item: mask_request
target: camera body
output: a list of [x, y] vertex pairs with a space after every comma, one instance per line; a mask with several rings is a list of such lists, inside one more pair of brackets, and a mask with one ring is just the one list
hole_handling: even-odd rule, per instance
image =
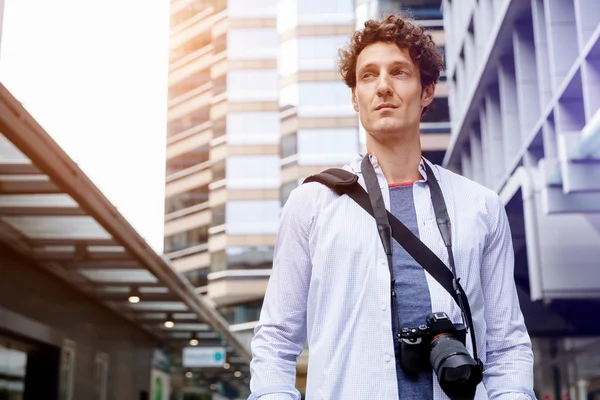
[[403, 369], [408, 375], [417, 374], [420, 372], [430, 371], [432, 367], [430, 360], [430, 352], [437, 341], [443, 338], [446, 340], [458, 340], [464, 347], [466, 339], [466, 327], [461, 324], [453, 324], [445, 312], [437, 312], [431, 313], [426, 317], [426, 324], [415, 328], [403, 328], [398, 335], [398, 339], [400, 346], [400, 363]]
[[425, 372], [433, 370], [444, 393], [452, 400], [458, 400], [473, 399], [478, 385], [483, 379], [483, 366], [472, 358], [465, 346], [467, 329], [463, 324], [454, 324], [444, 312], [438, 312], [429, 314], [426, 318], [426, 324], [415, 328], [404, 328], [398, 335], [401, 367], [409, 378], [414, 377], [420, 372]]

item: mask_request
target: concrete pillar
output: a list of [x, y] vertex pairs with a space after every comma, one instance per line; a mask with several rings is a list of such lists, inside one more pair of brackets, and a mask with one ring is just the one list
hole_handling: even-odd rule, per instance
[[587, 400], [588, 398], [588, 393], [587, 389], [588, 385], [588, 381], [585, 379], [579, 379], [577, 383], [578, 389], [578, 395], [577, 400]]

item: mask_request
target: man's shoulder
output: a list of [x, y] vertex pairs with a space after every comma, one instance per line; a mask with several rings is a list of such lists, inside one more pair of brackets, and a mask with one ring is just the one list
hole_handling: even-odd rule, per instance
[[491, 189], [481, 184], [443, 167], [438, 165], [433, 165], [441, 181], [454, 193], [459, 194], [462, 198], [466, 197], [474, 201], [479, 200], [483, 200], [487, 207], [495, 206], [499, 205], [500, 200], [498, 194]]
[[311, 182], [302, 183], [295, 187], [291, 192], [287, 202], [286, 201], [286, 206], [291, 207], [300, 207], [304, 208], [309, 207], [317, 207], [327, 201], [333, 200], [339, 197], [332, 189], [321, 183], [313, 181]]

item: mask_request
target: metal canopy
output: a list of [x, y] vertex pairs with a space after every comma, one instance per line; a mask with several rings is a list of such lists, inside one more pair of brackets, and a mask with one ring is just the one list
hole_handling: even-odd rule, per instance
[[[173, 347], [183, 347], [193, 338], [198, 339], [200, 345], [226, 344], [232, 358], [247, 364], [251, 355], [231, 332], [225, 319], [205, 300], [194, 292], [193, 286], [170, 266], [168, 259], [156, 253], [130, 225], [100, 191], [11, 94], [4, 86], [0, 84], [0, 240], [44, 268], [52, 272], [149, 332], [162, 342]], [[134, 305], [127, 300], [133, 295], [139, 296], [140, 302]], [[167, 318], [176, 324], [171, 328], [165, 327], [164, 323]]]

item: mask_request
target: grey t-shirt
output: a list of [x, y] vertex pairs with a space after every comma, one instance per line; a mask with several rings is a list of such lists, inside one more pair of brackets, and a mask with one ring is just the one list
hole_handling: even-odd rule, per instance
[[[431, 311], [431, 302], [429, 290], [425, 275], [424, 270], [395, 240], [392, 240], [392, 255], [393, 273], [395, 281], [397, 312], [401, 328], [408, 327], [417, 327], [425, 323], [425, 318]], [[398, 219], [418, 237], [419, 233], [413, 194], [413, 184], [408, 185], [390, 186], [390, 199], [391, 213]], [[398, 361], [396, 364], [399, 395], [399, 399], [433, 400], [433, 377], [431, 372], [420, 373], [415, 380], [405, 375]], [[394, 337], [396, 339], [396, 323], [393, 321]], [[398, 345], [395, 339], [396, 353], [398, 355]]]

